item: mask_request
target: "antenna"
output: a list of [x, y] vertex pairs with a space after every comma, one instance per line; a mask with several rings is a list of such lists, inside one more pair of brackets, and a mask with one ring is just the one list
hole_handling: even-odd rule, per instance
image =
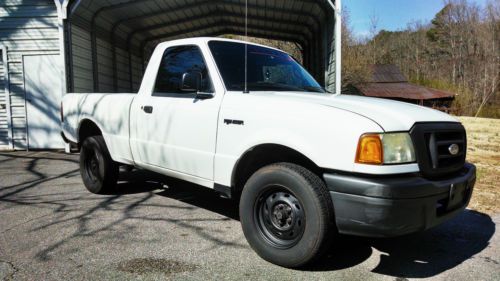
[[247, 45], [248, 39], [248, 0], [245, 0], [245, 67], [245, 74], [244, 80], [245, 78], [244, 85], [244, 93], [249, 93], [248, 88], [248, 43]]

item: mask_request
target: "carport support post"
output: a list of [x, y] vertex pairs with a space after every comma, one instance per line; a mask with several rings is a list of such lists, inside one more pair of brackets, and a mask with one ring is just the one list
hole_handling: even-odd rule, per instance
[[335, 17], [335, 32], [334, 36], [335, 46], [335, 94], [341, 94], [341, 42], [342, 20], [342, 0], [337, 0], [333, 3], [334, 0], [328, 0], [328, 2], [334, 11]]
[[67, 93], [66, 60], [66, 43], [65, 28], [67, 17], [67, 8], [69, 0], [54, 0], [57, 8], [58, 18], [59, 43], [60, 52], [61, 80], [61, 85], [62, 89], [61, 90], [63, 94]]
[[[61, 92], [63, 95], [67, 93], [67, 77], [66, 48], [66, 43], [65, 28], [67, 17], [67, 9], [69, 0], [54, 0], [57, 8], [58, 16], [58, 23], [60, 54], [61, 88]], [[65, 152], [70, 154], [70, 147], [69, 143], [65, 143]]]
[[341, 94], [341, 81], [341, 58], [342, 60], [341, 53], [341, 42], [342, 20], [342, 11], [341, 0], [336, 0], [336, 8], [335, 13], [336, 17], [335, 24], [335, 45], [336, 63], [335, 61], [336, 69], [336, 74], [335, 93], [337, 94]]

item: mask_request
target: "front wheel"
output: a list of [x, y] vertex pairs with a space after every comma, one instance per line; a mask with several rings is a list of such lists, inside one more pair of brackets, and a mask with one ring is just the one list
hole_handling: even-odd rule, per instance
[[259, 170], [249, 178], [243, 190], [240, 203], [240, 217], [244, 234], [252, 248], [264, 259], [275, 264], [287, 267], [299, 267], [307, 264], [318, 258], [327, 250], [332, 237], [335, 233], [333, 206], [328, 190], [322, 180], [316, 175], [303, 167], [289, 163], [280, 163], [267, 166]]
[[85, 186], [91, 193], [102, 194], [108, 193], [113, 190], [116, 185], [118, 179], [119, 165], [112, 160], [103, 138], [102, 136], [91, 136], [84, 140], [81, 148], [80, 157], [80, 173]]

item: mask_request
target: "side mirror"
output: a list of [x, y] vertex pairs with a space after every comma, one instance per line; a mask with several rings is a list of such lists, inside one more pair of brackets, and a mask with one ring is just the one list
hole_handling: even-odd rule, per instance
[[200, 92], [202, 80], [202, 74], [203, 73], [194, 71], [192, 72], [187, 72], [183, 74], [181, 83], [181, 90], [185, 92], [192, 93], [196, 93], [196, 99], [209, 99], [214, 97], [213, 93], [210, 93]]
[[198, 93], [201, 87], [202, 76], [201, 72], [187, 72], [182, 75], [181, 88], [181, 90], [185, 92]]

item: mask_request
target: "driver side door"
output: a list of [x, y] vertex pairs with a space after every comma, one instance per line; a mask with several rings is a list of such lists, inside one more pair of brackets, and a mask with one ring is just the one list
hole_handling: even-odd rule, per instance
[[[136, 149], [135, 160], [141, 164], [151, 167], [156, 167], [164, 172], [173, 171], [190, 176], [213, 181], [213, 170], [216, 141], [218, 114], [222, 93], [215, 93], [201, 48], [195, 45], [169, 47], [164, 52], [157, 75], [153, 92], [149, 95], [139, 95], [132, 105], [136, 121], [131, 129], [134, 137], [131, 144]], [[183, 91], [181, 86], [183, 74], [190, 72], [200, 72], [202, 76], [200, 91], [213, 94], [213, 98], [203, 99], [198, 99], [196, 93]]]

